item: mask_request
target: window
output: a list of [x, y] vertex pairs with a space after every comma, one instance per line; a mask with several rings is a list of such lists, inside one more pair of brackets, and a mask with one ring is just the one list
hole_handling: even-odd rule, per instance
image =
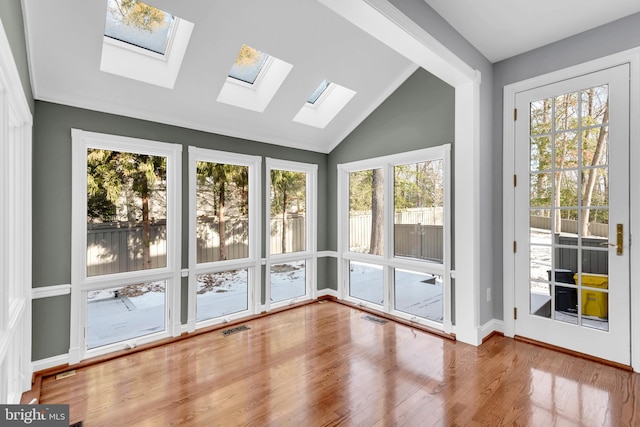
[[93, 276], [167, 267], [167, 260], [166, 219], [167, 221], [166, 157], [129, 152], [94, 148], [88, 147], [86, 156], [87, 170], [87, 235], [86, 276]]
[[74, 129], [72, 133], [73, 138], [72, 279], [72, 322], [70, 355], [74, 363], [84, 358], [180, 333], [179, 299], [180, 267], [179, 185], [180, 145], [98, 134]]
[[442, 329], [448, 315], [449, 285], [449, 251], [450, 239], [448, 202], [449, 146], [446, 145], [397, 155], [339, 165], [339, 279], [341, 297], [351, 301], [434, 327]]
[[258, 76], [271, 56], [247, 45], [243, 45], [236, 59], [233, 64], [228, 76], [233, 78], [252, 85], [255, 83]]
[[253, 47], [243, 44], [232, 64], [226, 80], [218, 96], [217, 101], [226, 104], [258, 112], [264, 111], [288, 75], [293, 66], [280, 59], [269, 55]]
[[316, 234], [315, 227], [317, 187], [317, 165], [285, 161], [267, 158], [268, 192], [267, 208], [268, 216], [266, 241], [268, 246], [267, 259], [267, 267], [266, 304], [267, 308], [313, 297], [315, 287], [316, 245]]
[[314, 91], [307, 101], [307, 103], [311, 104], [315, 104], [327, 89], [331, 83], [327, 80], [325, 78], [320, 84]]
[[107, 0], [104, 33], [100, 66], [101, 71], [171, 89], [174, 87], [194, 27], [192, 23], [137, 0]]
[[293, 121], [303, 124], [323, 129], [328, 125], [356, 94], [353, 90], [329, 81], [323, 80], [304, 104], [293, 119]]
[[261, 158], [257, 157], [189, 147], [190, 224], [189, 283], [189, 301], [188, 320], [189, 330], [194, 330], [197, 326], [206, 326], [255, 313], [260, 286], [260, 211], [259, 206], [260, 194], [259, 183]]
[[136, 0], [108, 0], [104, 35], [111, 38], [163, 55], [165, 54], [170, 40], [175, 19], [171, 14]]

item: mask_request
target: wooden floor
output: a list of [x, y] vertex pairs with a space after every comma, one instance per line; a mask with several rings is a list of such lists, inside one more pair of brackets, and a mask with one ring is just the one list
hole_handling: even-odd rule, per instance
[[75, 375], [62, 379], [44, 378], [39, 403], [70, 403], [71, 422], [83, 421], [85, 426], [158, 426], [177, 425], [200, 426], [325, 426], [346, 425], [365, 426], [508, 425], [537, 426], [560, 425], [611, 426], [640, 425], [640, 375], [496, 335], [479, 348], [444, 339], [391, 322], [381, 325], [362, 319], [364, 312], [333, 302], [312, 304], [248, 322], [249, 330], [224, 337], [219, 330], [77, 370]]

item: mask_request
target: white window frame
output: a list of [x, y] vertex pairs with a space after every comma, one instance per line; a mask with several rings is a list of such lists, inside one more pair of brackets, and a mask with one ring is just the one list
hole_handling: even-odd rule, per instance
[[[126, 348], [130, 348], [171, 336], [179, 336], [181, 332], [181, 306], [180, 302], [181, 280], [181, 159], [182, 145], [84, 131], [79, 129], [72, 129], [72, 248], [71, 283], [71, 313], [69, 363], [73, 364], [87, 358]], [[86, 247], [87, 237], [87, 152], [88, 148], [93, 148], [166, 157], [167, 183], [166, 187], [167, 195], [167, 267], [153, 269], [87, 277]], [[147, 281], [165, 280], [165, 327], [164, 331], [122, 341], [87, 350], [86, 334], [87, 320], [87, 295], [89, 291], [127, 285]]]
[[[265, 211], [266, 211], [265, 234], [265, 311], [289, 305], [298, 302], [317, 298], [317, 173], [318, 165], [270, 158], [266, 158]], [[272, 170], [280, 170], [306, 173], [306, 205], [305, 228], [306, 250], [297, 252], [277, 254], [271, 254], [270, 247], [271, 237], [270, 233], [271, 215], [271, 200], [270, 195]], [[305, 273], [306, 281], [305, 295], [271, 304], [271, 266], [275, 264], [281, 264], [305, 259], [306, 263]]]
[[[339, 298], [358, 305], [391, 314], [399, 318], [407, 320], [449, 333], [452, 329], [451, 318], [451, 290], [450, 269], [452, 256], [451, 251], [451, 177], [450, 143], [445, 145], [338, 165], [338, 288]], [[428, 161], [443, 160], [444, 176], [443, 263], [421, 260], [416, 260], [394, 257], [394, 166]], [[377, 255], [349, 252], [349, 174], [352, 172], [371, 169], [384, 169], [384, 184], [383, 255]], [[436, 322], [395, 309], [394, 292], [394, 269], [410, 270], [419, 273], [440, 275], [443, 279], [443, 323]], [[350, 296], [349, 284], [349, 265], [351, 261], [383, 266], [383, 290], [384, 300], [383, 304], [376, 304]]]
[[[260, 184], [262, 157], [206, 149], [190, 146], [188, 163], [189, 167], [189, 270], [187, 331], [192, 332], [199, 328], [225, 323], [257, 313], [259, 309], [261, 278], [261, 238], [260, 220], [261, 216], [261, 188]], [[203, 263], [197, 263], [196, 209], [197, 203], [197, 179], [196, 166], [198, 161], [244, 166], [248, 167], [249, 195], [248, 205], [249, 221], [249, 249], [247, 258]], [[196, 292], [197, 282], [196, 275], [248, 268], [248, 301], [247, 310], [223, 316], [197, 322], [197, 297]]]

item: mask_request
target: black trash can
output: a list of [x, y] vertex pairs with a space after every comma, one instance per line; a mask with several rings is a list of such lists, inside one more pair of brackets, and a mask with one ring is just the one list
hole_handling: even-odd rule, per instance
[[[556, 285], [554, 286], [555, 292], [555, 307], [556, 311], [559, 311], [573, 313], [577, 313], [577, 290], [574, 288], [564, 287], [557, 284], [564, 283], [569, 283], [575, 285], [575, 281], [573, 277], [575, 273], [573, 271], [565, 269], [555, 269], [555, 281]], [[552, 270], [547, 270], [549, 281], [553, 280], [552, 275]]]

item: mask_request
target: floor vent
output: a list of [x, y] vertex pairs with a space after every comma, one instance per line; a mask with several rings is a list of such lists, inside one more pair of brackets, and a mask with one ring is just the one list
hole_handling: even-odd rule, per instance
[[76, 372], [75, 370], [70, 370], [56, 375], [56, 380], [58, 380], [69, 377], [73, 376], [77, 373]]
[[74, 423], [69, 426], [71, 427], [83, 427], [83, 421], [79, 421], [79, 422]]
[[374, 316], [368, 315], [364, 315], [366, 316], [362, 316], [362, 319], [368, 320], [375, 323], [380, 324], [384, 324], [388, 323], [388, 321]]
[[245, 325], [240, 325], [242, 326], [239, 326], [222, 331], [223, 336], [227, 336], [250, 329], [251, 328]]

